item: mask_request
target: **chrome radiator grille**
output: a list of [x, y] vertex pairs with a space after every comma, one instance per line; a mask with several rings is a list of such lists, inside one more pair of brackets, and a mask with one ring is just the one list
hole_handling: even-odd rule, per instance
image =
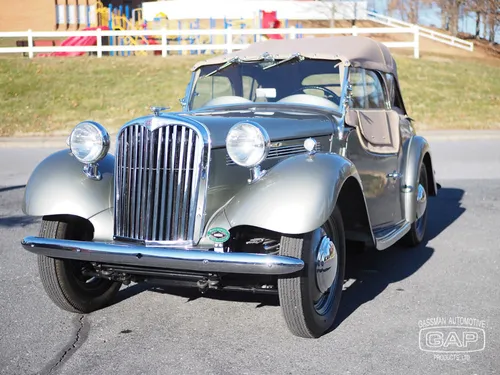
[[123, 129], [118, 137], [116, 149], [115, 190], [115, 238], [157, 243], [166, 242], [190, 242], [196, 237], [197, 217], [198, 202], [205, 147], [204, 141], [198, 132], [190, 127], [182, 125], [170, 125], [151, 130], [141, 125], [131, 125]]

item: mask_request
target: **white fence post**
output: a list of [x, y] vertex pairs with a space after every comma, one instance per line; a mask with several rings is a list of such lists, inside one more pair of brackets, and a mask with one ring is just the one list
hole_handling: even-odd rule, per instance
[[289, 34], [289, 38], [292, 39], [296, 39], [296, 37], [295, 26], [291, 26], [290, 29], [291, 29], [291, 33]]
[[419, 50], [419, 37], [420, 37], [419, 33], [419, 29], [418, 25], [414, 25], [413, 27], [414, 37], [414, 57], [415, 59], [419, 59], [420, 55]]
[[97, 56], [98, 58], [102, 58], [102, 32], [101, 28], [98, 28], [97, 31], [96, 38], [97, 38], [96, 42], [97, 50]]
[[28, 41], [28, 45], [29, 49], [28, 54], [29, 58], [33, 58], [34, 56], [33, 48], [34, 46], [33, 40], [32, 31], [30, 28], [28, 31], [28, 37], [27, 35]]
[[354, 25], [352, 27], [352, 35], [354, 36], [358, 36], [357, 27], [358, 26]]
[[167, 57], [167, 31], [165, 27], [164, 26], [161, 30], [162, 43], [162, 57]]
[[226, 44], [228, 45], [227, 48], [227, 53], [232, 53], [233, 51], [233, 40], [232, 27], [230, 26], [229, 25], [226, 29]]

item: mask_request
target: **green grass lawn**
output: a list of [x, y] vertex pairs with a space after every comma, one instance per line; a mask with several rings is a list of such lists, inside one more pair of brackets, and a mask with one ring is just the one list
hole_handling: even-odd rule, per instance
[[[111, 131], [118, 129], [123, 123], [135, 117], [148, 114], [150, 105], [170, 106], [174, 110], [180, 110], [178, 99], [182, 97], [190, 74], [190, 68], [201, 56], [170, 56], [166, 59], [150, 56], [146, 57], [107, 57], [100, 59], [90, 57], [68, 58], [0, 58], [0, 136], [44, 134], [51, 133], [66, 134], [77, 123], [88, 118], [100, 122]], [[455, 129], [500, 128], [498, 112], [500, 105], [500, 67], [476, 62], [457, 60], [453, 61], [417, 60], [398, 56], [399, 73], [403, 94], [410, 116], [414, 118], [418, 129]]]

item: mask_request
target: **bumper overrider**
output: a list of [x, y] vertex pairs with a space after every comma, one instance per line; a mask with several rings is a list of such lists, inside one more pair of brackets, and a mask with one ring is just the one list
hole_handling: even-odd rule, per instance
[[115, 242], [105, 242], [79, 241], [59, 239], [51, 239], [31, 236], [23, 239], [22, 246], [29, 251], [37, 254], [55, 258], [68, 259], [101, 263], [151, 267], [173, 270], [177, 270], [216, 273], [258, 274], [263, 275], [282, 275], [294, 273], [301, 270], [304, 266], [304, 262], [299, 259], [283, 256], [248, 253], [228, 252], [224, 253], [211, 250], [153, 247], [134, 244]]

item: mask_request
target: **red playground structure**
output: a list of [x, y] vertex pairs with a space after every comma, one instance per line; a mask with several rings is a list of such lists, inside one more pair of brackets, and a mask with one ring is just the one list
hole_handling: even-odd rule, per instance
[[[271, 11], [267, 12], [265, 11], [261, 11], [260, 18], [261, 16], [261, 27], [264, 29], [277, 29], [281, 27], [281, 23], [282, 22], [277, 19], [277, 12], [275, 11]], [[279, 34], [266, 34], [266, 37], [270, 39], [283, 39], [283, 36]]]
[[[78, 36], [74, 37], [71, 37], [61, 42], [60, 46], [95, 46], [97, 43], [97, 38], [94, 36]], [[57, 56], [81, 56], [86, 54], [86, 52], [76, 51], [71, 52], [55, 52], [42, 54], [38, 54], [38, 57]], [[98, 27], [89, 27], [82, 30], [96, 30]], [[105, 26], [100, 26], [101, 30], [109, 30], [109, 28]]]

